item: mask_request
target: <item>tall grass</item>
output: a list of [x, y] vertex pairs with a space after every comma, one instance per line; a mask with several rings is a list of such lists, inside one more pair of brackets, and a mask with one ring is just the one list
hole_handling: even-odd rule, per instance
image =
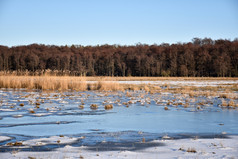
[[142, 90], [149, 91], [151, 88], [151, 86], [143, 85], [137, 85], [120, 84], [116, 81], [110, 80], [103, 78], [96, 77], [97, 80], [88, 79], [87, 77], [82, 76], [78, 77], [74, 76], [53, 76], [49, 75], [35, 76], [18, 76], [14, 74], [10, 74], [12, 75], [1, 75], [0, 78], [0, 88], [10, 88], [17, 89], [22, 88], [29, 89], [50, 90], [60, 90], [58, 91], [71, 90], [81, 91], [90, 90], [111, 91], [123, 91], [127, 89], [132, 90]]
[[81, 91], [90, 90], [113, 91], [123, 90], [125, 88], [120, 85], [120, 84], [116, 82], [102, 81], [96, 81], [92, 83], [87, 82], [85, 77], [61, 76], [16, 76], [10, 75], [12, 76], [0, 76], [0, 88], [10, 88], [17, 89], [22, 88], [29, 89], [50, 90], [60, 90], [58, 91], [71, 90]]
[[[220, 96], [225, 95], [230, 97], [230, 94], [238, 88], [237, 84], [220, 87], [221, 86], [215, 87], [202, 87], [202, 88], [190, 86], [182, 86], [178, 88], [173, 89], [168, 86], [164, 89], [160, 85], [146, 84], [119, 84], [118, 81], [129, 80], [127, 81], [134, 80], [161, 80], [165, 79], [170, 80], [175, 80], [173, 77], [165, 77], [167, 78], [161, 77], [96, 77], [74, 76], [56, 76], [52, 75], [44, 74], [40, 76], [38, 75], [30, 76], [26, 74], [21, 76], [13, 73], [11, 74], [0, 72], [0, 88], [12, 88], [16, 89], [21, 88], [31, 89], [48, 90], [57, 90], [61, 91], [70, 90], [83, 91], [87, 90], [116, 91], [132, 90], [135, 91], [139, 90], [143, 90], [152, 94], [153, 93], [165, 91], [171, 91], [175, 93], [189, 94], [190, 98], [191, 97], [202, 95], [205, 96], [216, 95]], [[203, 78], [176, 78], [176, 80], [183, 80], [190, 79], [199, 80]], [[236, 99], [237, 95], [232, 95], [232, 98]], [[222, 91], [218, 94], [218, 90]], [[227, 90], [227, 92], [223, 91]]]
[[87, 89], [87, 85], [86, 82], [83, 77], [69, 77], [65, 76], [61, 77], [57, 76], [0, 76], [0, 88], [22, 88], [31, 89], [50, 90], [85, 90]]

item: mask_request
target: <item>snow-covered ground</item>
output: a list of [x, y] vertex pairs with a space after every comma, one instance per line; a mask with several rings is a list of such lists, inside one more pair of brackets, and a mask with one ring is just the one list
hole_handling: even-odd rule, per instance
[[[69, 145], [65, 145], [64, 147], [56, 149], [53, 151], [40, 151], [36, 152], [30, 151], [23, 151], [19, 150], [15, 151], [3, 152], [0, 153], [0, 158], [16, 158], [27, 159], [31, 157], [34, 158], [94, 158], [96, 159], [101, 158], [105, 159], [110, 158], [121, 158], [140, 159], [169, 158], [182, 158], [180, 159], [189, 158], [206, 158], [217, 159], [221, 158], [223, 159], [234, 158], [238, 158], [238, 136], [228, 136], [228, 138], [190, 139], [192, 138], [173, 140], [163, 140], [165, 139], [151, 141], [150, 143], [158, 146], [149, 147], [147, 148], [146, 146], [141, 149], [132, 151], [128, 150], [103, 151], [93, 150], [89, 150], [89, 147], [85, 146], [76, 147], [70, 146], [70, 143], [76, 139], [74, 138], [53, 136], [49, 138], [38, 139], [27, 141], [23, 141], [23, 144], [28, 145], [36, 144], [53, 143], [60, 140], [65, 144], [69, 143]], [[145, 143], [140, 143], [141, 145], [148, 144], [145, 140]], [[193, 150], [195, 152], [186, 152], [189, 150]], [[2, 139], [6, 137], [0, 137]]]
[[6, 136], [0, 136], [0, 142], [6, 141], [12, 139], [10, 137]]
[[[118, 82], [120, 84], [144, 84], [159, 85], [182, 86], [187, 86], [204, 87], [209, 86], [214, 87], [224, 85], [238, 84], [238, 80], [163, 80], [159, 81], [102, 81], [105, 82], [109, 82], [107, 83], [114, 82]], [[95, 83], [98, 81], [87, 81], [87, 83]]]

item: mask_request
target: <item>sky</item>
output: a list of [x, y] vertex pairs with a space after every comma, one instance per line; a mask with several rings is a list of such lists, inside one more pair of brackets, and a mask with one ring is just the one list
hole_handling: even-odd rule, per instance
[[226, 39], [233, 40], [238, 37], [238, 0], [0, 0], [0, 45], [13, 46], [26, 45], [34, 43], [50, 45], [70, 45], [74, 44], [81, 45], [100, 45], [107, 44], [134, 45], [138, 43], [147, 44], [175, 43], [182, 42], [190, 42], [194, 37], [203, 38], [207, 37], [214, 39]]

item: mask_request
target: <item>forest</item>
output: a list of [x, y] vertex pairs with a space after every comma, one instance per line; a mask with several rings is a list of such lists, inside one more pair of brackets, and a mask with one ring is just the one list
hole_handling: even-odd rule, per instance
[[178, 76], [187, 77], [238, 77], [238, 38], [232, 41], [223, 39], [215, 40], [208, 38], [193, 38], [191, 42], [171, 44], [163, 43], [159, 45], [155, 44], [151, 45], [143, 44], [139, 43], [135, 45], [110, 45], [84, 46], [80, 45], [62, 46], [35, 44], [24, 46], [17, 46], [9, 47], [0, 45], [0, 72], [15, 72], [19, 74], [22, 72], [27, 72], [31, 75], [41, 75], [48, 71], [58, 75], [87, 76], [170, 76], [174, 77]]

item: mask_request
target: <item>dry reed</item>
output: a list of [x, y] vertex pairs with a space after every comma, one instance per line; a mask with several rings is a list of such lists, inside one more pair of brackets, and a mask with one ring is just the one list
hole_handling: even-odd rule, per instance
[[98, 107], [98, 105], [96, 104], [91, 104], [90, 108], [93, 109], [97, 109]]
[[22, 146], [24, 144], [21, 142], [16, 141], [15, 143], [8, 143], [5, 145], [10, 146]]
[[19, 106], [23, 107], [24, 105], [24, 103], [20, 103]]
[[222, 104], [220, 104], [224, 107], [228, 106], [227, 102], [224, 100], [222, 100]]
[[196, 153], [197, 152], [195, 148], [189, 148], [188, 147], [187, 152], [193, 153]]
[[67, 90], [74, 90], [78, 91], [93, 90], [110, 91], [123, 90], [123, 87], [116, 82], [110, 82], [100, 81], [93, 83], [87, 83], [87, 82], [84, 77], [79, 77], [59, 76], [0, 76], [0, 88], [9, 88], [18, 89], [22, 88], [29, 89], [52, 90], [64, 91]]
[[230, 100], [228, 104], [228, 106], [230, 106], [235, 107], [236, 105], [234, 101], [232, 100]]
[[84, 105], [80, 105], [79, 107], [80, 109], [84, 109]]
[[105, 110], [109, 110], [113, 108], [113, 105], [111, 104], [107, 104], [109, 105], [105, 105]]
[[40, 76], [39, 75], [35, 76], [29, 76], [26, 72], [24, 76], [18, 76], [18, 74], [0, 73], [0, 88], [11, 88], [16, 89], [23, 88], [28, 89], [51, 90], [65, 91], [67, 90], [84, 91], [89, 90], [112, 91], [118, 91], [131, 90], [135, 91], [139, 90], [143, 90], [148, 93], [158, 93], [164, 91], [171, 91], [177, 93], [187, 94], [191, 97], [195, 97], [200, 95], [205, 96], [217, 95], [217, 90], [222, 91], [218, 95], [222, 98], [231, 98], [231, 96], [234, 100], [237, 96], [231, 94], [231, 91], [238, 90], [237, 84], [233, 85], [226, 86], [212, 87], [204, 87], [200, 88], [191, 86], [182, 86], [179, 88], [174, 89], [167, 86], [167, 89], [163, 89], [162, 85], [158, 86], [159, 85], [141, 84], [119, 84], [118, 81], [151, 81], [174, 80], [178, 81], [187, 80], [192, 80], [196, 81], [203, 80], [235, 80], [238, 78], [210, 78], [180, 77], [101, 77], [69, 76], [52, 76], [52, 74], [48, 75], [47, 73]]

